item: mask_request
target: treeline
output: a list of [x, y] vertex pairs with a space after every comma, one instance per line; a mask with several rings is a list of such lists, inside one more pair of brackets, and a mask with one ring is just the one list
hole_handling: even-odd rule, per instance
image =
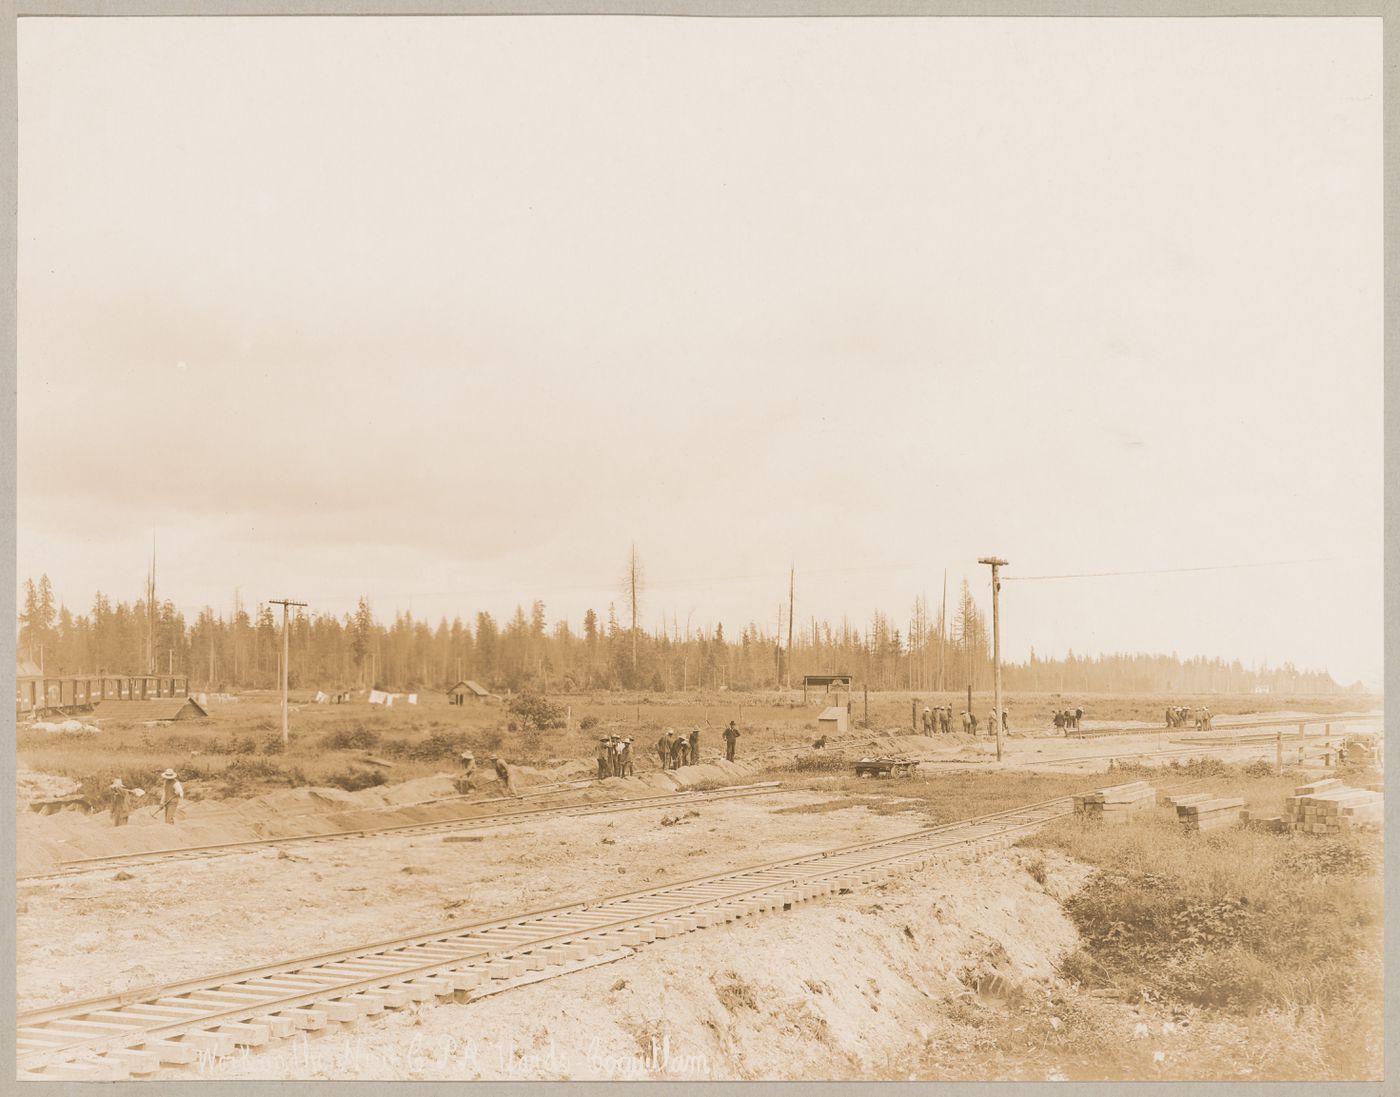
[[[903, 630], [882, 612], [861, 625], [812, 619], [793, 621], [791, 652], [786, 630], [748, 622], [733, 636], [720, 625], [686, 635], [678, 628], [647, 630], [622, 623], [614, 606], [586, 613], [577, 632], [568, 621], [548, 622], [544, 602], [536, 601], [501, 623], [485, 612], [431, 624], [405, 613], [381, 623], [365, 599], [348, 615], [306, 612], [293, 617], [289, 638], [289, 679], [294, 688], [445, 689], [460, 679], [473, 679], [494, 690], [536, 688], [551, 692], [617, 689], [647, 690], [800, 688], [803, 674], [845, 673], [871, 689], [984, 690], [991, 688], [990, 624], [964, 582], [948, 620], [916, 598]], [[42, 663], [46, 674], [171, 672], [188, 675], [197, 689], [273, 688], [279, 682], [282, 642], [279, 610], [270, 605], [236, 606], [229, 617], [206, 608], [191, 622], [168, 601], [115, 602], [100, 592], [83, 614], [56, 603], [47, 576], [25, 585], [19, 622], [19, 657]], [[1257, 671], [1217, 659], [1132, 655], [1043, 659], [1032, 653], [1028, 663], [1003, 663], [1003, 684], [1009, 691], [1242, 693], [1263, 687], [1286, 693], [1335, 693], [1343, 690], [1326, 672], [1299, 671], [1290, 665]]]

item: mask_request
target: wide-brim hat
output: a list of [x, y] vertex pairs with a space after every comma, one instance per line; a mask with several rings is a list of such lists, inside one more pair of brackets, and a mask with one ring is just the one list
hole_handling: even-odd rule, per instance
[[161, 775], [162, 778], [166, 780], [173, 780], [177, 779], [177, 773], [171, 768], [167, 768]]
[[118, 776], [112, 783], [110, 787], [113, 789], [120, 789], [124, 788], [122, 780]]

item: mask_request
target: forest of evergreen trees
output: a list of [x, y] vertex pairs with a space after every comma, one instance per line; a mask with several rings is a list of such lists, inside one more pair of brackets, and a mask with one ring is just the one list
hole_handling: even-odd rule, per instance
[[[991, 688], [990, 624], [964, 582], [946, 622], [916, 598], [904, 630], [878, 611], [863, 627], [814, 619], [794, 622], [792, 652], [787, 652], [787, 632], [748, 622], [735, 637], [721, 626], [691, 634], [633, 627], [630, 606], [622, 622], [614, 605], [586, 613], [578, 632], [566, 621], [548, 622], [543, 601], [520, 608], [503, 624], [486, 612], [433, 625], [403, 613], [381, 623], [363, 598], [354, 614], [302, 613], [291, 623], [289, 677], [293, 687], [329, 689], [373, 686], [402, 690], [444, 689], [462, 678], [475, 679], [495, 690], [537, 688], [555, 692], [601, 689], [638, 689], [659, 692], [701, 688], [766, 689], [788, 682], [800, 688], [802, 674], [849, 673], [870, 689], [983, 690]], [[17, 652], [53, 675], [174, 671], [202, 689], [272, 688], [279, 682], [280, 618], [268, 604], [237, 608], [229, 618], [205, 609], [191, 623], [168, 601], [114, 602], [99, 591], [85, 614], [56, 603], [48, 576], [24, 584]], [[1032, 654], [1028, 663], [1003, 663], [1003, 687], [1013, 691], [1089, 692], [1240, 693], [1263, 687], [1282, 694], [1335, 693], [1343, 690], [1326, 672], [1300, 671], [1291, 666], [1253, 670], [1217, 659], [1123, 654], [1045, 659]]]

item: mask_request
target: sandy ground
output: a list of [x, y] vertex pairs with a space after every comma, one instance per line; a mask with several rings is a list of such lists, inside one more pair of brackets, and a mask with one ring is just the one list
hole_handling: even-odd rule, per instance
[[773, 809], [827, 800], [816, 793], [787, 792], [686, 808], [678, 825], [661, 826], [664, 808], [506, 825], [480, 834], [481, 841], [445, 843], [442, 836], [383, 836], [289, 851], [268, 849], [249, 854], [130, 868], [124, 881], [105, 873], [18, 885], [17, 988], [20, 1010], [394, 937], [415, 929], [460, 924], [656, 885], [914, 829], [908, 820], [850, 808], [822, 814], [773, 814]]
[[[152, 790], [133, 809], [127, 826], [114, 827], [109, 814], [66, 811], [51, 815], [20, 813], [17, 822], [17, 873], [22, 876], [51, 871], [63, 860], [103, 857], [173, 848], [329, 833], [470, 818], [499, 812], [667, 794], [699, 785], [744, 783], [754, 771], [749, 764], [719, 761], [666, 772], [643, 773], [626, 779], [613, 778], [551, 793], [545, 798], [511, 798], [494, 778], [478, 781], [478, 789], [467, 799], [457, 794], [450, 773], [350, 793], [334, 788], [287, 788], [249, 799], [187, 800], [180, 804], [176, 824], [165, 824], [158, 805], [159, 790]], [[572, 770], [547, 774], [518, 766], [519, 790], [527, 793], [541, 785], [541, 776], [565, 779], [574, 776]]]
[[81, 788], [80, 783], [69, 778], [36, 772], [20, 766], [16, 772], [17, 803], [22, 807], [32, 801], [56, 799], [75, 794]]
[[617, 1079], [908, 1078], [908, 1055], [935, 1035], [941, 1007], [980, 988], [989, 994], [1052, 978], [1054, 962], [1078, 941], [1055, 897], [1076, 889], [1088, 870], [1052, 857], [1042, 886], [1024, 868], [1029, 855], [1016, 851], [957, 869], [935, 870], [798, 908], [657, 942], [621, 960], [463, 1005], [429, 1005], [367, 1021], [337, 1033], [297, 1040], [208, 1067], [207, 1076], [220, 1078]]

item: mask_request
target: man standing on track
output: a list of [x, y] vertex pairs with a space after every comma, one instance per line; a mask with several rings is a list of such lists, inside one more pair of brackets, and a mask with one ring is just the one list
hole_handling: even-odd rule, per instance
[[160, 806], [164, 811], [164, 821], [168, 824], [174, 824], [179, 803], [184, 797], [183, 788], [173, 768], [168, 768], [160, 775], [164, 782]]
[[674, 740], [674, 733], [672, 729], [668, 728], [663, 736], [658, 739], [656, 746], [663, 770], [671, 768], [672, 750], [672, 744]]
[[735, 721], [731, 720], [728, 725], [724, 730], [723, 735], [726, 745], [726, 760], [731, 761], [735, 761], [736, 746], [737, 740], [740, 736], [740, 732], [737, 728]]

